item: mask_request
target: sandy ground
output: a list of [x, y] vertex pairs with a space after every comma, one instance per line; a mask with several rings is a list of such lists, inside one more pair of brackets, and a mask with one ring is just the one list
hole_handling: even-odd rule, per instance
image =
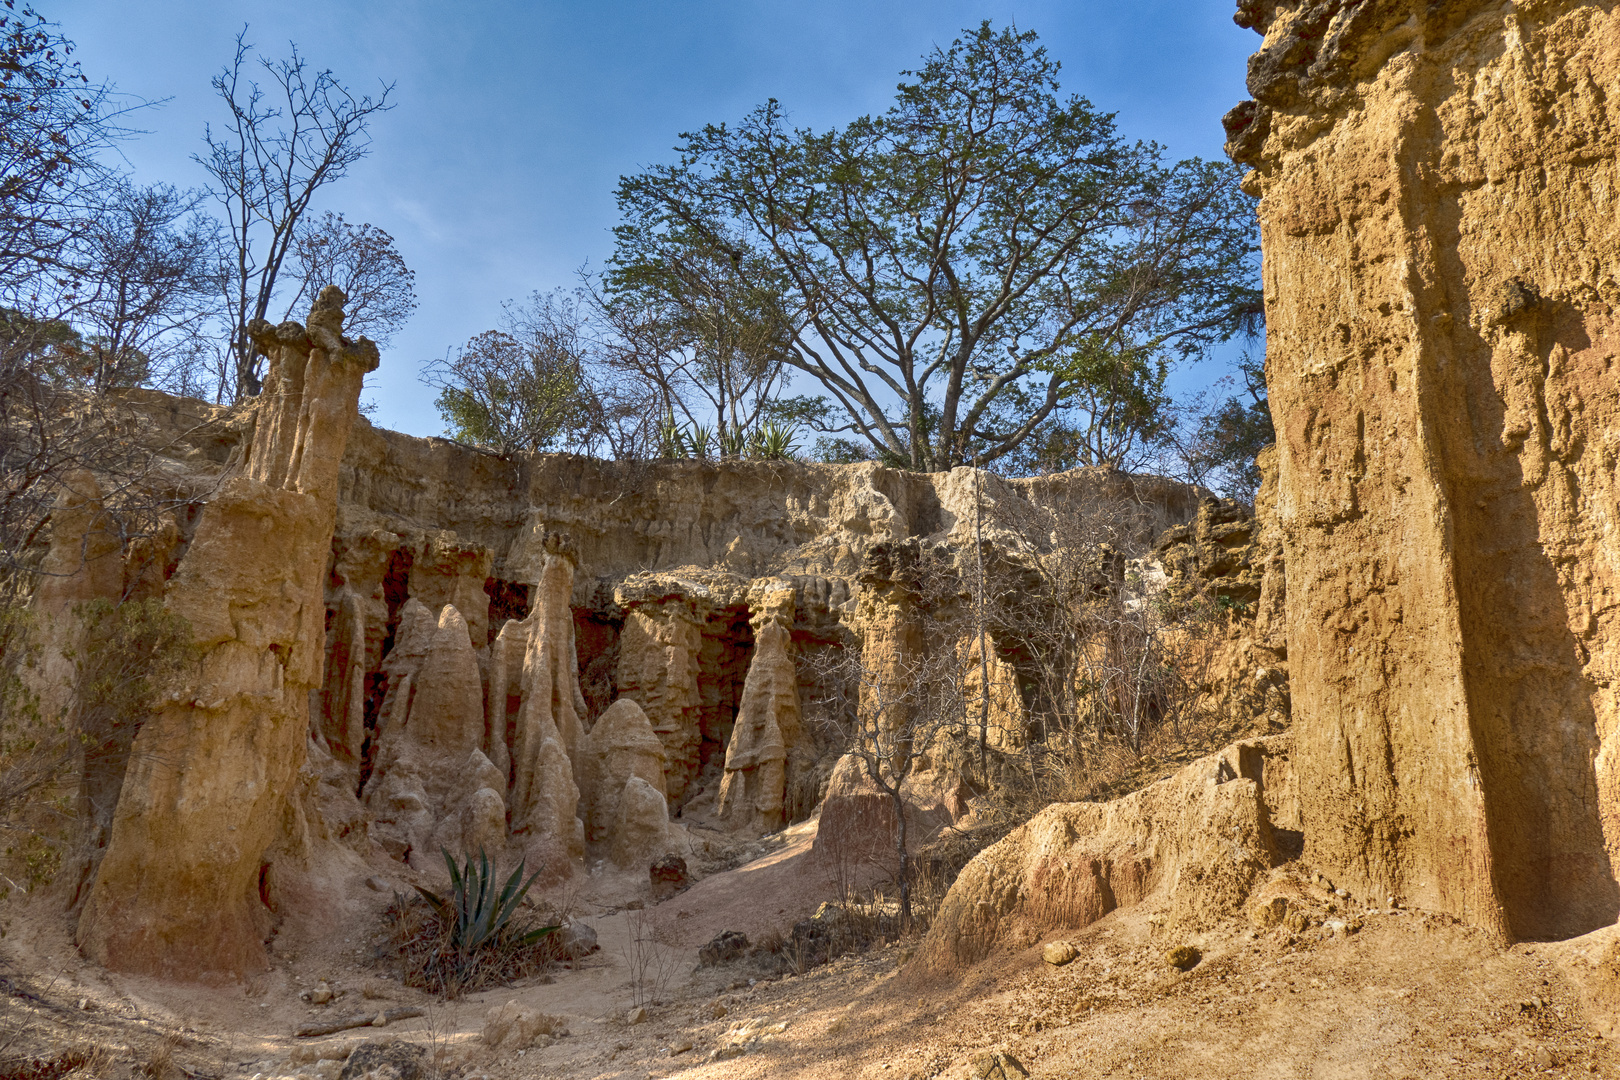
[[[428, 1048], [438, 1076], [509, 1078], [905, 1078], [978, 1076], [987, 1051], [1008, 1054], [1035, 1077], [1391, 1077], [1620, 1076], [1620, 1060], [1607, 1040], [1620, 996], [1620, 943], [1613, 928], [1570, 943], [1501, 947], [1447, 918], [1409, 911], [1339, 912], [1344, 926], [1260, 930], [1238, 919], [1179, 942], [1156, 935], [1149, 908], [1120, 911], [1069, 937], [1079, 956], [1063, 968], [1042, 964], [1039, 947], [1004, 954], [967, 971], [928, 974], [910, 962], [914, 942], [890, 943], [799, 975], [773, 976], [753, 961], [697, 968], [695, 948], [726, 929], [756, 938], [806, 917], [847, 882], [810, 856], [813, 822], [758, 846], [759, 858], [708, 878], [660, 906], [626, 911], [607, 902], [623, 882], [582, 880], [567, 898], [598, 934], [602, 950], [553, 976], [444, 1003], [399, 985], [373, 957], [371, 936], [385, 900], [345, 938], [288, 949], [272, 971], [247, 983], [213, 987], [169, 984], [104, 972], [76, 956], [61, 916], [24, 906], [8, 913], [0, 1010], [0, 1079], [54, 1080], [67, 1070], [44, 1068], [76, 1048], [89, 1060], [71, 1076], [145, 1076], [152, 1080], [290, 1076], [334, 1080], [347, 1051], [366, 1041], [405, 1040]], [[488, 1011], [509, 1003], [564, 1018], [570, 1034], [517, 1051], [492, 1051], [480, 1037]], [[424, 1016], [309, 1040], [291, 1034], [311, 1019], [409, 1006]], [[1185, 973], [1166, 965], [1168, 944], [1196, 944], [1204, 959]], [[341, 992], [333, 1003], [315, 1008], [297, 996], [324, 977]], [[649, 999], [645, 1017], [631, 1023], [632, 1005]]]

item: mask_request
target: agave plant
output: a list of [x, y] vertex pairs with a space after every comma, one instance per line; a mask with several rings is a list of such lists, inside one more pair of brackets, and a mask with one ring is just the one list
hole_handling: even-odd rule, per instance
[[719, 436], [719, 449], [722, 457], [731, 458], [741, 458], [746, 454], [748, 436], [743, 430], [737, 427], [732, 427], [721, 432]]
[[674, 459], [686, 457], [686, 436], [681, 426], [676, 421], [672, 412], [659, 424], [658, 435], [661, 457]]
[[753, 456], [771, 460], [788, 460], [793, 458], [797, 449], [795, 438], [797, 428], [774, 421], [766, 421], [756, 430], [753, 447]]
[[539, 872], [522, 881], [525, 865], [522, 861], [498, 891], [495, 887], [495, 876], [486, 854], [481, 848], [476, 865], [471, 854], [466, 857], [465, 867], [459, 867], [448, 851], [440, 847], [452, 880], [449, 897], [442, 897], [416, 885], [416, 890], [451, 928], [451, 945], [463, 961], [483, 948], [496, 945], [527, 946], [558, 930], [559, 926], [547, 926], [513, 936], [505, 934], [513, 916]]
[[711, 444], [714, 440], [714, 432], [712, 428], [706, 426], [693, 424], [686, 436], [687, 444], [691, 451], [692, 456], [700, 460], [707, 460]]

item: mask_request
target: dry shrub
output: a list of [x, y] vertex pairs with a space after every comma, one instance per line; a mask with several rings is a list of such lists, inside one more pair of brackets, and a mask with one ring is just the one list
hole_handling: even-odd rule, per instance
[[628, 913], [629, 934], [621, 950], [628, 970], [633, 1005], [638, 1007], [659, 1001], [670, 981], [682, 964], [677, 948], [678, 937], [670, 927], [651, 912], [640, 910]]
[[48, 1057], [28, 1057], [0, 1061], [0, 1080], [58, 1080], [90, 1064], [100, 1056], [94, 1049], [86, 1047], [76, 1047]]
[[174, 1060], [176, 1050], [188, 1044], [179, 1033], [169, 1033], [147, 1057], [146, 1061], [138, 1067], [138, 1072], [149, 1080], [167, 1080], [173, 1073], [180, 1072]]

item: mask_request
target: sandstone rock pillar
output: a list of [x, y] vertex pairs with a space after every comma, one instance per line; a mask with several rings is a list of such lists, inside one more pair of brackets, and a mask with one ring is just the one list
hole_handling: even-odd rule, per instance
[[641, 705], [663, 743], [667, 754], [666, 785], [669, 798], [678, 803], [699, 770], [701, 738], [701, 700], [698, 681], [702, 633], [689, 604], [677, 597], [658, 603], [639, 603], [629, 607], [621, 635], [616, 680], [620, 693]]
[[769, 592], [754, 618], [755, 649], [744, 685], [741, 703], [726, 754], [725, 771], [718, 798], [717, 814], [738, 828], [763, 834], [783, 827], [788, 750], [798, 738], [801, 720], [797, 673], [790, 634], [795, 604], [791, 587]]
[[180, 978], [263, 969], [268, 910], [260, 900], [267, 852], [279, 837], [292, 786], [304, 757], [310, 691], [321, 684], [325, 612], [323, 586], [331, 548], [339, 469], [365, 374], [379, 363], [375, 345], [341, 338], [343, 293], [329, 286], [312, 307], [307, 325], [254, 323], [250, 332], [270, 362], [264, 392], [257, 402], [253, 440], [241, 474], [227, 481], [202, 511], [193, 539], [165, 591], [166, 606], [188, 619], [202, 656], [195, 678], [147, 719], [135, 740], [103, 859], [78, 923], [78, 942], [89, 957], [112, 968]]
[[513, 779], [511, 806], [513, 831], [537, 837], [555, 837], [574, 858], [583, 853], [583, 826], [577, 817], [582, 769], [585, 706], [580, 686], [571, 602], [577, 555], [570, 537], [550, 532], [544, 538], [544, 562], [528, 624], [528, 635], [521, 676], [521, 705], [516, 716], [511, 755]]
[[1238, 21], [1265, 35], [1248, 68], [1252, 100], [1227, 115], [1228, 152], [1253, 167], [1244, 186], [1261, 197], [1268, 382], [1278, 437], [1277, 509], [1286, 549], [1286, 616], [1306, 857], [1356, 894], [1449, 912], [1513, 938], [1567, 937], [1613, 922], [1620, 907], [1620, 711], [1609, 689], [1620, 670], [1620, 537], [1610, 524], [1618, 495], [1613, 434], [1620, 420], [1620, 200], [1620, 13], [1609, 3], [1241, 2]]

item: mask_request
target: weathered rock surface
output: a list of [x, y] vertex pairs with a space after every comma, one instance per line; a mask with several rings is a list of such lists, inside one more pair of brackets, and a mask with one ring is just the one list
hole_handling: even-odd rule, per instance
[[996, 945], [1028, 946], [1053, 932], [1083, 928], [1116, 908], [1152, 901], [1161, 905], [1165, 930], [1200, 930], [1239, 910], [1251, 890], [1281, 859], [1275, 829], [1293, 814], [1294, 789], [1288, 761], [1288, 735], [1242, 742], [1185, 767], [1173, 776], [1112, 802], [1055, 804], [973, 859], [951, 887], [918, 956], [924, 967], [940, 970], [980, 961]]
[[265, 857], [283, 828], [287, 802], [304, 756], [310, 694], [322, 684], [325, 613], [323, 594], [338, 496], [338, 476], [364, 375], [379, 363], [374, 345], [341, 338], [343, 293], [328, 287], [312, 307], [307, 325], [253, 323], [253, 337], [270, 359], [265, 391], [256, 405], [252, 440], [240, 475], [227, 481], [203, 510], [193, 537], [164, 591], [166, 605], [189, 620], [202, 657], [197, 677], [145, 722], [135, 739], [103, 857], [78, 923], [78, 941], [85, 953], [108, 967], [182, 977], [262, 969], [269, 912], [260, 900]]
[[784, 825], [788, 749], [799, 742], [801, 719], [797, 671], [792, 647], [793, 591], [785, 588], [768, 591], [754, 620], [755, 647], [736, 720], [725, 754], [725, 772], [718, 796], [717, 815], [752, 833], [771, 833]]
[[1244, 185], [1261, 196], [1268, 381], [1278, 432], [1277, 509], [1287, 560], [1287, 640], [1307, 857], [1352, 891], [1448, 912], [1512, 938], [1567, 937], [1612, 922], [1620, 905], [1620, 713], [1611, 690], [1620, 664], [1614, 432], [1620, 419], [1620, 388], [1612, 369], [1620, 348], [1620, 10], [1605, 2], [1242, 3], [1238, 20], [1265, 35], [1248, 73], [1254, 100], [1228, 115], [1229, 152], [1254, 167]]
[[597, 721], [586, 739], [585, 802], [586, 839], [597, 844], [611, 840], [628, 781], [638, 777], [664, 798], [665, 750], [646, 715], [633, 699], [620, 698]]
[[437, 620], [413, 597], [402, 608], [398, 643], [383, 665], [390, 685], [377, 722], [375, 768], [365, 788], [365, 802], [372, 812], [373, 835], [393, 857], [437, 870], [441, 848], [457, 852], [501, 851], [506, 840], [506, 777], [484, 754], [484, 697], [477, 660], [465, 622], [454, 607], [446, 604]]

